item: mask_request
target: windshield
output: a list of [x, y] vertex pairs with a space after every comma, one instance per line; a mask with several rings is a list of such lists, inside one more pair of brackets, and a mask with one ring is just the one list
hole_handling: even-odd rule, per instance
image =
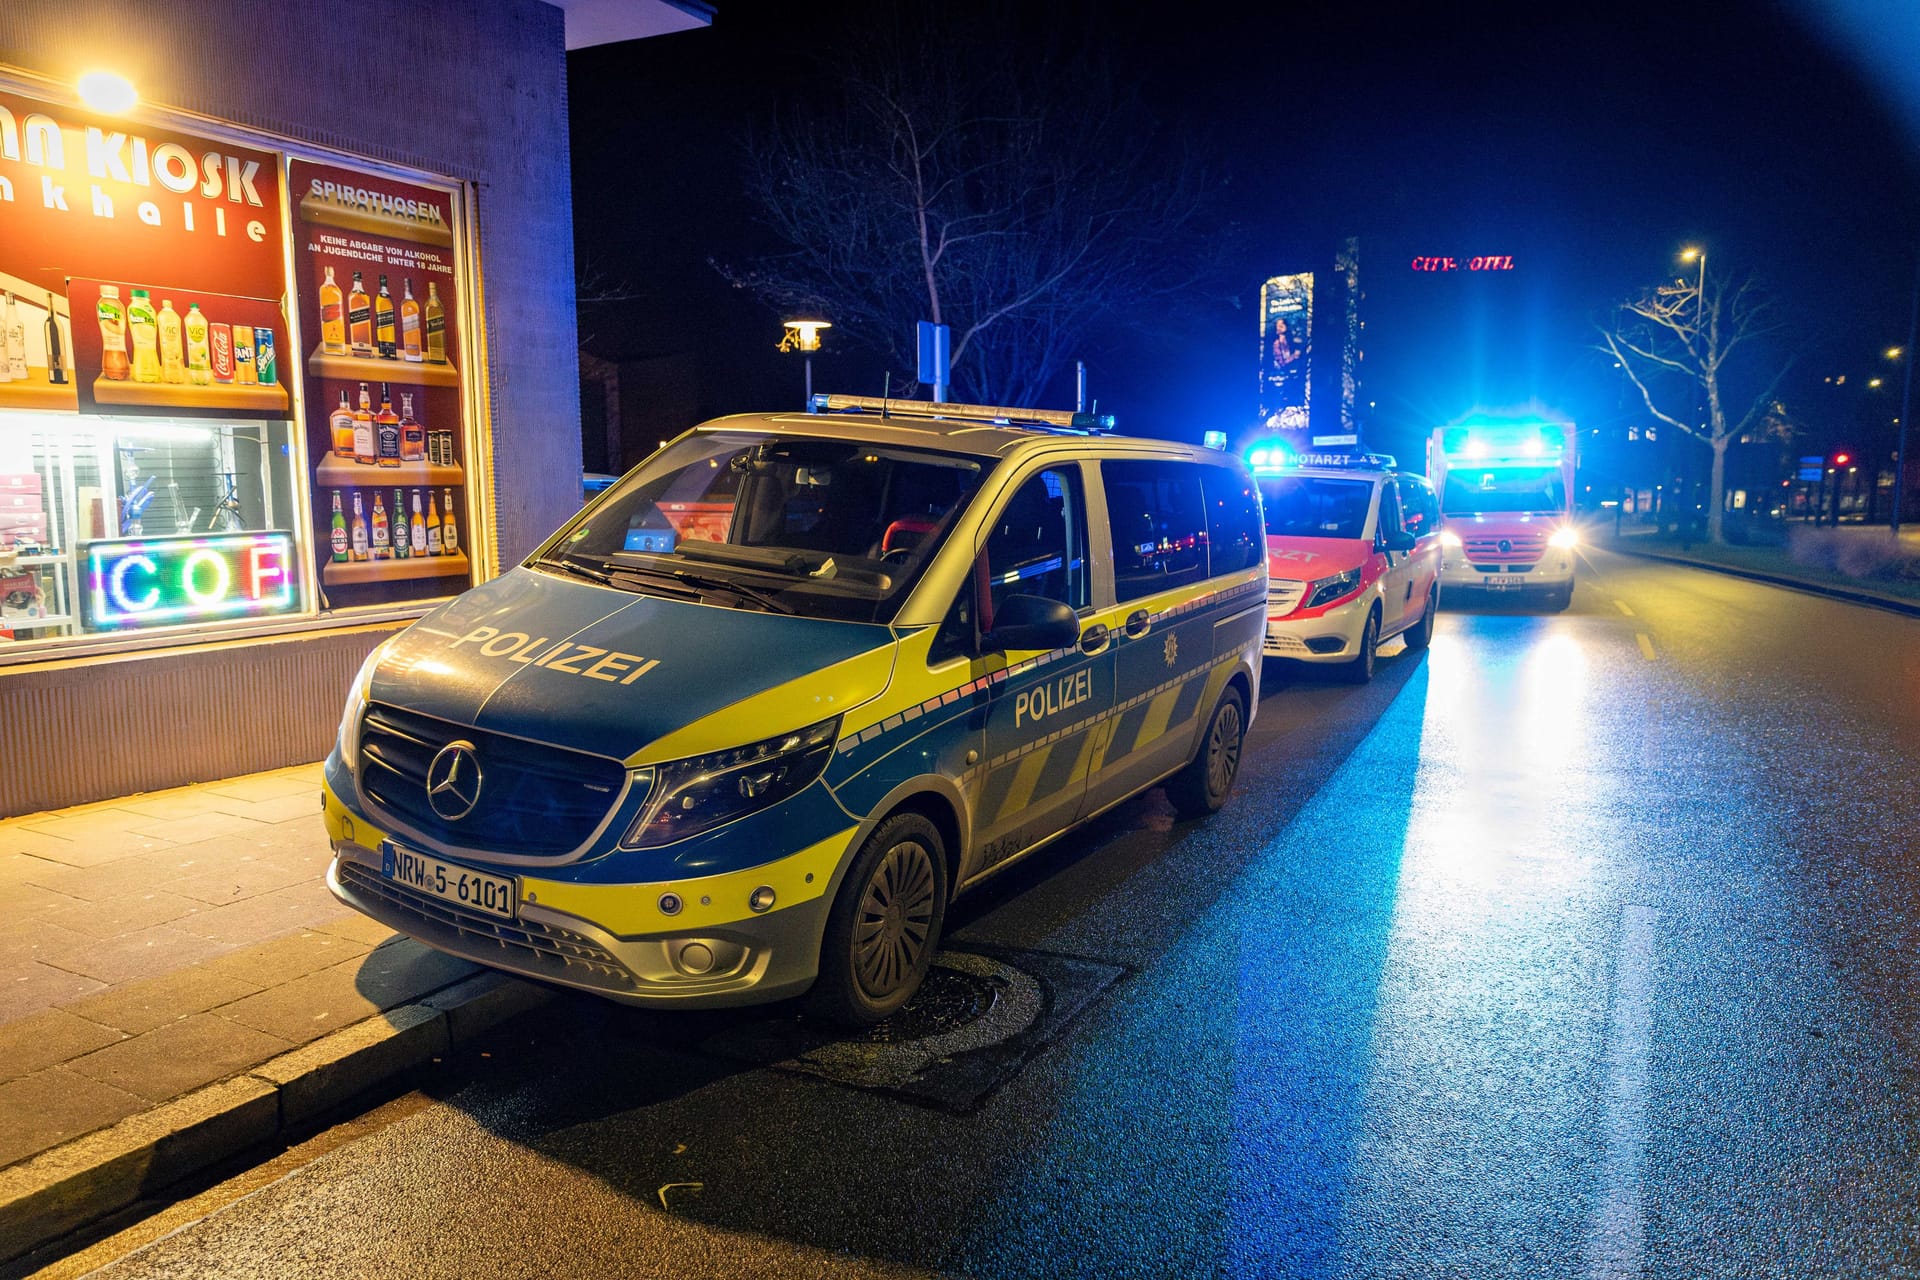
[[657, 454], [588, 507], [561, 539], [529, 564], [579, 574], [624, 589], [754, 609], [860, 622], [889, 621], [984, 478], [980, 460], [925, 450], [762, 433], [725, 432], [688, 436]]
[[1307, 476], [1262, 477], [1259, 482], [1265, 511], [1266, 531], [1269, 536], [1356, 539], [1363, 537], [1374, 485], [1371, 481]]
[[1447, 516], [1482, 513], [1558, 512], [1566, 509], [1564, 484], [1559, 469], [1548, 467], [1455, 470], [1447, 475], [1443, 500], [1443, 511]]

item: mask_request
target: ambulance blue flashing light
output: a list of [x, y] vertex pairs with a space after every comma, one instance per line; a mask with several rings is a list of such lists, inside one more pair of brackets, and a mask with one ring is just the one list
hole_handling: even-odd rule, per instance
[[1298, 453], [1284, 446], [1263, 446], [1248, 453], [1248, 464], [1257, 472], [1269, 473], [1304, 468], [1380, 471], [1396, 470], [1398, 466], [1395, 456], [1376, 453]]
[[1488, 464], [1557, 464], [1565, 454], [1564, 428], [1554, 424], [1477, 424], [1471, 426], [1446, 430], [1442, 437], [1443, 452], [1448, 456]]
[[1228, 437], [1226, 431], [1216, 430], [1207, 430], [1203, 436], [1203, 447], [1210, 449], [1224, 451], [1228, 443]]
[[1246, 459], [1250, 467], [1256, 471], [1284, 469], [1295, 465], [1295, 454], [1291, 447], [1283, 442], [1276, 441], [1257, 445], [1247, 451]]

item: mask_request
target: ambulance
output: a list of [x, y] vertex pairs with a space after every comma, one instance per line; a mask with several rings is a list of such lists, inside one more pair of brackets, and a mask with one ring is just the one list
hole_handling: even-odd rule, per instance
[[1335, 668], [1347, 681], [1364, 684], [1374, 677], [1376, 650], [1388, 638], [1402, 635], [1406, 648], [1417, 651], [1429, 646], [1439, 606], [1441, 556], [1439, 510], [1433, 490], [1421, 476], [1401, 472], [1393, 456], [1373, 453], [1296, 454], [1282, 444], [1262, 444], [1248, 454], [1262, 492], [1270, 575], [1264, 654]]
[[1573, 516], [1576, 432], [1570, 423], [1500, 423], [1435, 428], [1428, 446], [1429, 475], [1442, 503], [1444, 558], [1441, 581], [1449, 592], [1474, 590], [1531, 599], [1556, 612], [1571, 605], [1578, 538]]
[[457, 957], [634, 1004], [686, 1008], [746, 1004], [805, 994], [817, 1014], [854, 1026], [883, 1019], [908, 1001], [929, 969], [951, 899], [1136, 793], [1160, 783], [1183, 815], [1208, 815], [1228, 799], [1258, 696], [1268, 568], [1258, 489], [1243, 462], [1214, 450], [1112, 435], [1082, 415], [819, 395], [806, 413], [741, 415], [710, 421], [672, 441], [582, 510], [517, 568], [454, 599], [375, 649], [355, 679], [323, 778], [333, 894], [374, 919]]

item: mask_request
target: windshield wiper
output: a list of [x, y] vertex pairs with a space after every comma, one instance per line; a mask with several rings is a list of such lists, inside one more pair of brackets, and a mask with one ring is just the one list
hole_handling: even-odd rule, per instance
[[768, 593], [716, 575], [699, 574], [676, 568], [662, 572], [689, 585], [705, 591], [717, 590], [729, 593], [759, 605], [769, 611], [792, 616], [796, 611]]
[[540, 567], [553, 569], [603, 585], [612, 586], [612, 577], [603, 570], [579, 562], [569, 553], [565, 553], [560, 557], [548, 557], [535, 560], [533, 564]]

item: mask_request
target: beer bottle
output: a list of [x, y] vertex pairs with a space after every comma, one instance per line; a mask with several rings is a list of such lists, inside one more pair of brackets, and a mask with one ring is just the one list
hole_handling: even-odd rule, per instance
[[369, 542], [367, 525], [363, 513], [361, 494], [356, 490], [353, 495], [353, 514], [351, 526], [351, 557], [353, 561], [362, 562], [369, 560]]
[[451, 488], [445, 489], [444, 512], [441, 525], [443, 552], [448, 555], [458, 554], [458, 537], [455, 516], [454, 502]]
[[374, 501], [372, 527], [372, 558], [377, 561], [392, 558], [391, 538], [388, 515], [385, 508], [382, 494], [376, 490]]
[[404, 489], [396, 488], [393, 508], [396, 524], [393, 546], [395, 558], [403, 560], [410, 558], [412, 541], [405, 517]]
[[412, 511], [410, 525], [410, 537], [416, 554], [423, 555], [437, 554], [427, 523], [423, 519], [421, 511], [421, 498], [417, 489], [412, 496]]
[[350, 559], [349, 540], [345, 520], [343, 515], [340, 491], [336, 488], [332, 493], [331, 542], [332, 560], [336, 563], [346, 562]]
[[441, 520], [431, 492], [429, 492], [428, 503], [428, 513], [425, 528], [425, 534], [428, 554], [437, 556], [444, 554]]

